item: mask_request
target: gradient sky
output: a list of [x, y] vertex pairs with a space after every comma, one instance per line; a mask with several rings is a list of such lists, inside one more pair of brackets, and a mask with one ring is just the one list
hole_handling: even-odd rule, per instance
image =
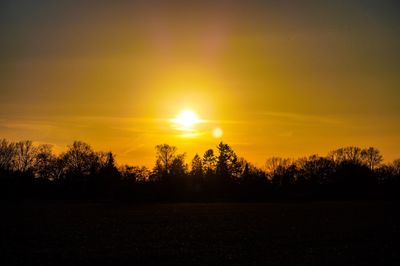
[[[274, 156], [297, 157], [316, 153], [323, 155], [335, 148], [349, 145], [374, 146], [381, 150], [388, 162], [400, 156], [400, 5], [397, 1], [286, 1], [18, 1], [0, 1], [0, 137], [12, 140], [30, 139], [40, 143], [52, 143], [58, 152], [77, 139], [88, 142], [97, 150], [113, 150], [119, 162], [152, 166], [154, 159], [154, 146], [161, 143], [176, 145], [181, 152], [187, 152], [189, 161], [195, 152], [202, 153], [209, 148], [214, 148], [220, 140], [232, 145], [239, 155], [261, 166], [267, 157]], [[195, 136], [185, 137], [169, 121], [185, 108], [191, 108], [204, 122], [195, 126]], [[225, 132], [221, 138], [214, 138], [211, 132], [217, 126]]]

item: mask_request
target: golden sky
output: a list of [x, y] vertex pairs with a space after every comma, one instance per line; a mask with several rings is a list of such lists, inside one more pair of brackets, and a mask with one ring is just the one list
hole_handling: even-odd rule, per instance
[[[215, 148], [220, 140], [232, 145], [238, 154], [261, 166], [268, 156], [298, 157], [316, 153], [323, 155], [338, 147], [351, 145], [378, 147], [388, 161], [400, 157], [400, 20], [398, 16], [399, 4], [395, 1], [337, 1], [328, 4], [324, 1], [199, 1], [77, 1], [41, 1], [2, 1], [0, 5], [0, 57], [0, 137], [12, 140], [30, 139], [34, 141], [53, 144], [56, 150], [61, 151], [74, 140], [87, 141], [97, 150], [112, 150], [117, 154], [117, 162], [151, 166], [154, 160], [154, 146], [161, 143], [176, 145], [180, 152], [187, 152], [189, 162], [195, 152], [202, 154], [207, 148]], [[173, 121], [181, 112], [189, 109], [197, 115], [198, 122], [183, 129]], [[212, 133], [218, 127], [223, 135], [216, 137]]]

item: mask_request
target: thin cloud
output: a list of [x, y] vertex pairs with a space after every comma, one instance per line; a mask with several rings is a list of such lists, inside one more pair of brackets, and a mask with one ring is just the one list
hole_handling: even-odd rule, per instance
[[325, 116], [312, 115], [297, 113], [272, 112], [257, 112], [255, 114], [267, 117], [279, 118], [284, 119], [291, 121], [295, 123], [312, 124], [338, 125], [343, 123], [343, 122], [337, 119], [331, 117]]

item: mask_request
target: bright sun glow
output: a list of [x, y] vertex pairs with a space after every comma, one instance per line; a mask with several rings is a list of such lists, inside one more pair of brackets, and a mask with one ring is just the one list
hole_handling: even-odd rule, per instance
[[212, 135], [216, 138], [218, 138], [222, 137], [223, 133], [222, 129], [220, 128], [214, 128], [212, 132]]
[[173, 121], [175, 124], [179, 125], [182, 129], [186, 129], [186, 130], [190, 129], [196, 124], [200, 122], [200, 121], [198, 118], [197, 114], [192, 111], [193, 110], [186, 110], [182, 111]]

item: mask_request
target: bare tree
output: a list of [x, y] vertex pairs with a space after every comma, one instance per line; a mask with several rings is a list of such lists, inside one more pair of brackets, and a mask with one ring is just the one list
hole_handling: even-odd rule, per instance
[[14, 161], [14, 166], [15, 170], [22, 172], [26, 172], [32, 170], [34, 166], [34, 162], [36, 157], [37, 151], [37, 149], [30, 140], [26, 140], [24, 141], [20, 141], [16, 143], [16, 153]]
[[334, 166], [335, 168], [334, 162], [330, 159], [325, 157], [321, 157], [317, 155], [312, 155], [307, 158], [298, 160], [297, 165], [299, 171], [304, 179], [316, 183], [321, 184], [327, 182], [329, 177], [334, 171]]
[[16, 147], [15, 143], [9, 142], [5, 139], [1, 139], [3, 140], [0, 140], [0, 170], [11, 170], [14, 156], [16, 155]]
[[177, 149], [175, 146], [171, 146], [167, 144], [161, 144], [156, 146], [156, 163], [160, 168], [161, 172], [168, 175], [170, 172], [172, 163], [175, 158], [175, 156]]
[[72, 173], [76, 175], [89, 175], [99, 164], [99, 160], [95, 153], [89, 145], [83, 142], [79, 141], [75, 141], [71, 146], [68, 146], [67, 152], [62, 155], [65, 166], [67, 172]]
[[120, 168], [120, 170], [122, 179], [124, 180], [136, 182], [143, 183], [149, 180], [150, 174], [151, 174], [149, 170], [145, 167], [133, 166], [125, 165]]
[[332, 160], [336, 163], [339, 164], [347, 161], [356, 164], [361, 164], [363, 159], [362, 150], [361, 148], [353, 146], [348, 146], [350, 147], [340, 148], [333, 151], [332, 151], [328, 154], [328, 158]]
[[363, 149], [362, 152], [362, 156], [363, 160], [371, 170], [375, 170], [380, 164], [383, 160], [383, 156], [380, 153], [378, 149], [371, 147], [367, 148], [369, 149]]
[[275, 157], [271, 157], [266, 160], [265, 167], [267, 174], [272, 175], [278, 170], [276, 169], [283, 168], [281, 167], [285, 168], [292, 164], [293, 162], [294, 161], [288, 158]]
[[34, 169], [35, 177], [38, 177], [46, 179], [53, 179], [57, 176], [55, 168], [57, 159], [56, 157], [52, 152], [52, 146], [48, 144], [42, 144], [37, 147], [37, 151], [35, 160], [34, 165]]
[[275, 184], [282, 186], [286, 186], [294, 182], [295, 179], [296, 167], [294, 160], [287, 158], [276, 157], [272, 157], [268, 159], [267, 158], [265, 165], [267, 176], [270, 181]]
[[393, 173], [396, 175], [400, 175], [400, 159], [395, 159], [392, 164], [393, 169]]

